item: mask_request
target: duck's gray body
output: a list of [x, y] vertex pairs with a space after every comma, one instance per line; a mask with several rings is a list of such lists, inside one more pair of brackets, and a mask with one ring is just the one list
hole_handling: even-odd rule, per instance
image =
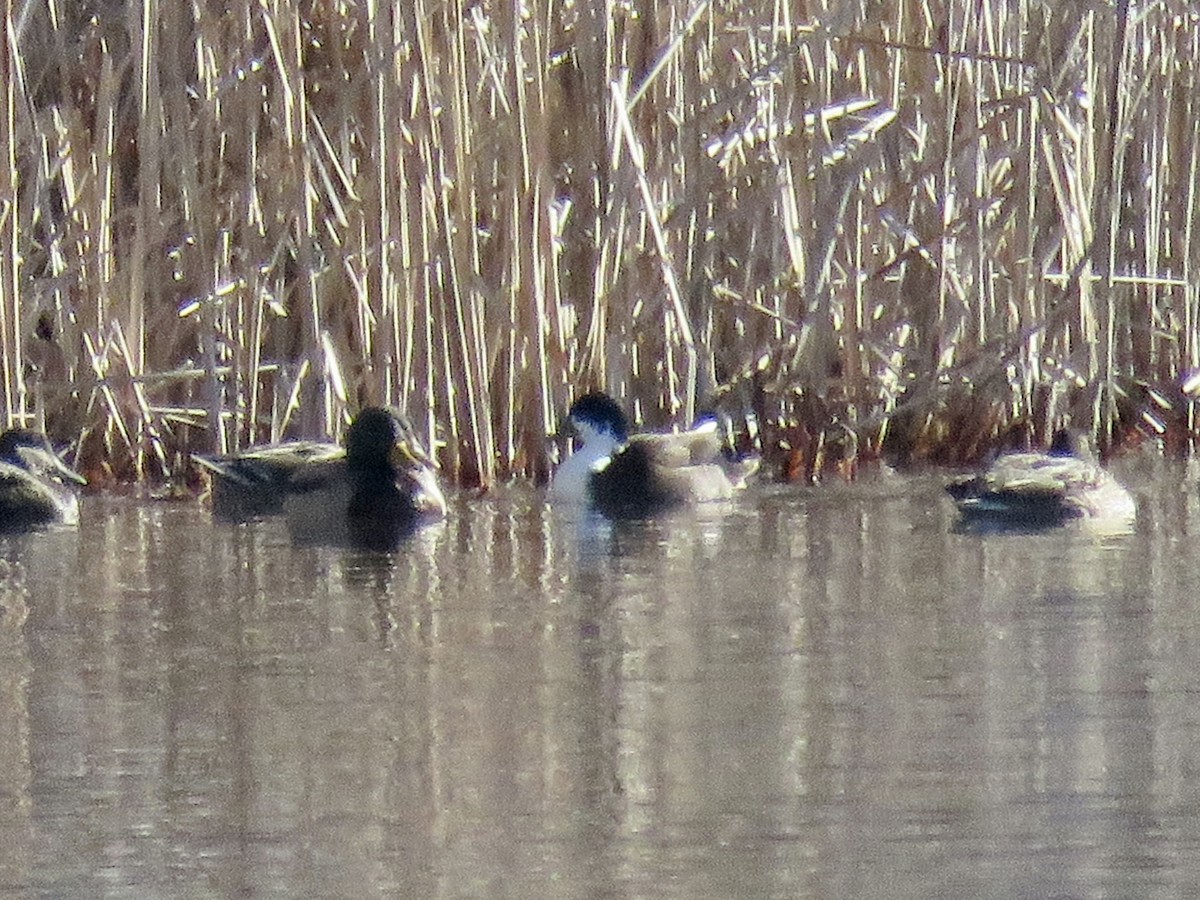
[[223, 456], [195, 456], [195, 461], [212, 474], [212, 505], [214, 514], [220, 518], [239, 521], [280, 514], [284, 511], [284, 500], [290, 491], [293, 476], [306, 467], [345, 458], [345, 449], [338, 444], [310, 441], [291, 441], [250, 448], [240, 453]]
[[982, 474], [954, 481], [946, 487], [964, 518], [1020, 527], [1050, 527], [1078, 519], [1115, 522], [1132, 521], [1136, 515], [1136, 505], [1131, 494], [1095, 461], [1071, 454], [1069, 441], [1060, 435], [1055, 438], [1055, 449], [1049, 453], [1025, 452], [1002, 455]]
[[259, 446], [226, 456], [197, 456], [193, 458], [212, 475], [212, 511], [218, 517], [234, 521], [247, 521], [257, 517], [281, 515], [284, 499], [290, 491], [293, 475], [314, 464], [339, 460], [346, 457], [346, 450], [339, 445], [307, 440], [289, 440], [283, 443]]

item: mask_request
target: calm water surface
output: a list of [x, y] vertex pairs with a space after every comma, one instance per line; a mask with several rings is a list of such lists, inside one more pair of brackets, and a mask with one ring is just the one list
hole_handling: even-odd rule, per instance
[[833, 898], [881, 897], [1062, 898], [1191, 897], [1200, 881], [1200, 499], [1194, 474], [1160, 464], [1154, 473], [1130, 476], [1140, 503], [1136, 532], [1106, 539], [1067, 529], [1040, 535], [959, 535], [937, 478], [885, 478], [847, 488], [751, 491], [730, 509], [608, 528], [547, 509], [533, 490], [456, 502], [450, 519], [389, 556], [291, 544], [281, 522], [218, 525], [199, 507], [87, 498], [81, 531], [0, 538], [0, 895], [36, 897]]

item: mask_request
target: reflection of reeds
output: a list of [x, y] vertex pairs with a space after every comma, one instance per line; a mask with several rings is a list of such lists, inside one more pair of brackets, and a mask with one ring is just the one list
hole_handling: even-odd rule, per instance
[[347, 412], [368, 401], [406, 405], [452, 476], [471, 484], [544, 469], [543, 440], [572, 391], [603, 384], [649, 421], [679, 420], [707, 402], [753, 412], [769, 448], [784, 448], [788, 472], [808, 476], [879, 454], [885, 439], [901, 455], [959, 460], [1000, 441], [1035, 439], [1061, 418], [1092, 426], [1106, 443], [1135, 427], [1182, 442], [1195, 432], [1179, 381], [1200, 366], [1191, 232], [1197, 217], [1200, 19], [1175, 0], [1128, 13], [1127, 4], [965, 3], [810, 3], [798, 21], [788, 5], [641, 0], [620, 4], [398, 2], [393, 8], [280, 0], [218, 4], [69, 4], [54, 0], [12, 13], [0, 139], [0, 383], [8, 418], [41, 418], [57, 438], [76, 440], [89, 473], [123, 479], [174, 474], [189, 450], [337, 431]]

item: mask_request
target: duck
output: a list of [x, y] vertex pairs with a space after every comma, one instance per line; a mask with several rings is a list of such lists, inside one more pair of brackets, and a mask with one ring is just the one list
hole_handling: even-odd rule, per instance
[[1057, 429], [1046, 452], [1022, 452], [1003, 454], [984, 472], [952, 481], [945, 487], [965, 521], [1014, 528], [1048, 528], [1074, 520], [1085, 520], [1091, 523], [1130, 523], [1136, 517], [1136, 504], [1130, 492], [1096, 461], [1086, 440], [1066, 429]]
[[619, 404], [605, 392], [591, 392], [580, 397], [570, 406], [564, 431], [575, 438], [579, 445], [574, 453], [558, 466], [551, 481], [549, 495], [551, 503], [585, 505], [611, 518], [641, 518], [681, 506], [731, 499], [757, 468], [757, 459], [738, 459], [725, 451], [715, 419], [706, 419], [690, 430], [676, 433], [644, 433], [630, 435], [628, 421]]
[[448, 508], [432, 463], [405, 414], [388, 407], [364, 407], [355, 418], [346, 433], [345, 446], [314, 441], [295, 441], [253, 448], [237, 455], [194, 458], [213, 475], [213, 511], [220, 517], [238, 519], [284, 514], [294, 535], [309, 540], [347, 541], [369, 545], [376, 533], [387, 541], [424, 523], [444, 518]]
[[53, 524], [78, 525], [79, 507], [76, 488], [87, 483], [86, 478], [67, 465], [54, 450], [45, 434], [24, 428], [11, 428], [0, 434], [0, 532], [25, 531]]

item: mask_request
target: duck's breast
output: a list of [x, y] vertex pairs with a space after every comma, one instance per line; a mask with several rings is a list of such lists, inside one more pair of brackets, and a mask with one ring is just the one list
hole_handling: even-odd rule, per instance
[[607, 467], [611, 458], [611, 453], [586, 445], [567, 458], [557, 467], [553, 475], [549, 489], [548, 496], [551, 502], [565, 504], [582, 504], [589, 500], [592, 477], [597, 470]]

